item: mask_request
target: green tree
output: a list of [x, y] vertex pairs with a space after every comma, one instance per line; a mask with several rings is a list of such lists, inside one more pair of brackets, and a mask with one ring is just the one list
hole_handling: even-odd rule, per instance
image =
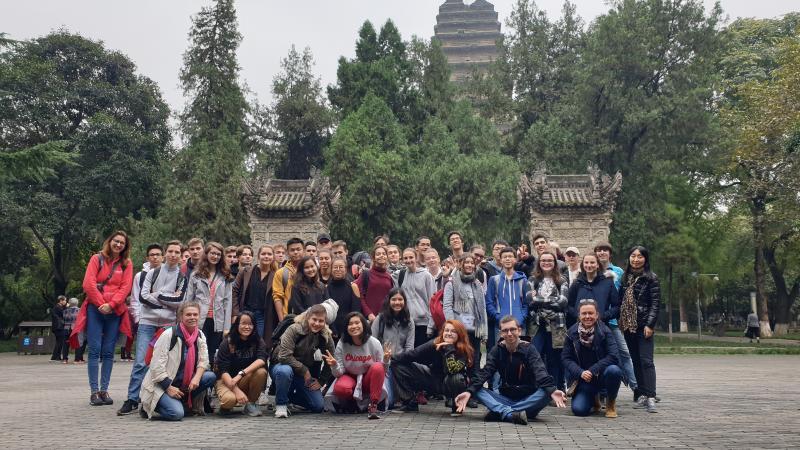
[[414, 222], [405, 214], [410, 196], [408, 192], [409, 150], [403, 130], [384, 101], [373, 94], [368, 94], [360, 107], [342, 121], [325, 152], [326, 167], [325, 174], [330, 177], [332, 186], [339, 188], [341, 192], [338, 215], [332, 222], [332, 234], [346, 237], [355, 248], [368, 248], [374, 235], [378, 232], [387, 232], [393, 235], [408, 235]]
[[[152, 214], [161, 196], [156, 179], [169, 147], [168, 110], [154, 82], [136, 73], [135, 65], [123, 54], [105, 49], [102, 44], [65, 31], [59, 31], [31, 41], [19, 42], [0, 53], [0, 144], [3, 162], [10, 164], [2, 170], [0, 205], [1, 215], [0, 226], [6, 233], [3, 245], [13, 244], [13, 248], [3, 248], [0, 253], [17, 256], [24, 266], [31, 262], [31, 257], [42, 258], [46, 263], [41, 278], [33, 280], [28, 286], [38, 286], [34, 295], [49, 299], [66, 291], [70, 280], [82, 278], [83, 265], [105, 235], [122, 223], [120, 218]], [[18, 287], [4, 288], [21, 294]]]
[[212, 6], [203, 8], [193, 19], [189, 35], [190, 45], [184, 56], [184, 64], [180, 77], [185, 95], [190, 98], [181, 116], [181, 128], [186, 144], [173, 158], [168, 191], [159, 213], [159, 218], [170, 226], [175, 236], [184, 239], [195, 236], [227, 243], [249, 242], [249, 227], [242, 200], [241, 189], [245, 168], [245, 160], [249, 153], [249, 133], [245, 118], [249, 109], [238, 79], [239, 67], [235, 53], [241, 40], [233, 0], [216, 0]]
[[322, 152], [329, 140], [334, 118], [323, 97], [319, 78], [314, 76], [312, 69], [314, 62], [310, 49], [306, 48], [301, 55], [293, 45], [287, 57], [282, 60], [282, 71], [273, 79], [272, 90], [274, 100], [264, 119], [267, 124], [264, 136], [272, 150], [268, 153], [271, 159], [279, 159], [276, 174], [278, 178], [289, 179], [304, 179], [309, 177], [312, 168], [321, 169], [323, 165]]
[[717, 148], [717, 127], [710, 105], [714, 95], [715, 65], [721, 45], [718, 29], [721, 11], [718, 4], [707, 13], [701, 1], [619, 0], [608, 13], [597, 18], [588, 29], [586, 50], [582, 60], [584, 68], [578, 75], [574, 103], [576, 110], [574, 128], [584, 149], [588, 150], [583, 159], [595, 160], [605, 172], [621, 171], [626, 180], [613, 225], [612, 236], [618, 247], [627, 248], [636, 243], [654, 242], [657, 238], [649, 224], [663, 214], [663, 206], [668, 198], [663, 174], [680, 174], [691, 180], [698, 172], [711, 170], [707, 167]]
[[767, 269], [775, 284], [775, 308], [776, 334], [786, 334], [792, 306], [800, 295], [800, 275], [797, 271], [797, 250], [800, 246], [800, 209], [797, 205], [797, 193], [800, 189], [797, 177], [800, 142], [800, 45], [797, 35], [779, 42], [775, 59], [776, 66], [767, 72], [767, 78], [760, 81], [757, 76], [735, 87], [735, 100], [722, 109], [722, 115], [730, 145], [733, 150], [726, 174], [739, 200], [747, 204], [751, 215], [754, 240], [754, 272], [762, 334], [771, 336], [766, 288]]

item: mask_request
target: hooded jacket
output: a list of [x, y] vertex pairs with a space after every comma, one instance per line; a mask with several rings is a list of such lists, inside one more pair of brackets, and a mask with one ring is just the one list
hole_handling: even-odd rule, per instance
[[520, 272], [515, 272], [510, 282], [506, 277], [505, 273], [501, 273], [491, 278], [488, 283], [485, 300], [487, 315], [490, 319], [494, 319], [495, 323], [499, 324], [501, 318], [507, 315], [513, 315], [520, 324], [525, 324], [528, 313], [528, 306], [525, 300], [530, 287], [524, 274]]

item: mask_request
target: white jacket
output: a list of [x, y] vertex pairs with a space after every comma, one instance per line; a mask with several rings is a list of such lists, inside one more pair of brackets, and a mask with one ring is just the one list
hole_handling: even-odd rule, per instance
[[[171, 327], [163, 332], [154, 346], [151, 364], [142, 382], [140, 397], [142, 406], [147, 413], [149, 417], [153, 417], [157, 405], [161, 397], [165, 392], [159, 383], [166, 378], [174, 379], [177, 374], [182, 357], [183, 347], [183, 340], [178, 338], [172, 350], [169, 349], [174, 329]], [[197, 348], [197, 368], [203, 368], [209, 371], [208, 348], [204, 334], [200, 331], [196, 342]]]

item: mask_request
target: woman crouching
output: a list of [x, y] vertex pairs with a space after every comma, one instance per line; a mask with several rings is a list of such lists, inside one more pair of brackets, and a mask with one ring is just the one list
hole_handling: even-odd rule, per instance
[[142, 409], [140, 413], [145, 418], [158, 417], [165, 420], [177, 421], [184, 417], [186, 408], [194, 415], [204, 415], [203, 406], [206, 390], [212, 386], [216, 379], [214, 373], [209, 371], [208, 351], [205, 337], [198, 327], [200, 315], [200, 304], [193, 301], [183, 302], [178, 311], [179, 324], [166, 329], [159, 337], [155, 344], [149, 369], [142, 382], [141, 395]]
[[335, 348], [335, 356], [328, 352], [323, 357], [336, 378], [325, 397], [327, 409], [344, 412], [367, 410], [369, 419], [379, 419], [378, 404], [386, 399], [388, 392], [385, 366], [390, 362], [391, 352], [388, 348], [384, 350], [379, 341], [372, 336], [368, 321], [360, 312], [350, 312], [346, 318], [346, 331]]

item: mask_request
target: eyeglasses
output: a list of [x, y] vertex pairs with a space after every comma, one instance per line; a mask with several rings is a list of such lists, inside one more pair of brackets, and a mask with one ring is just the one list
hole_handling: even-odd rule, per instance
[[510, 328], [502, 329], [500, 330], [501, 334], [512, 334], [518, 331], [520, 329], [517, 327], [512, 327], [514, 328]]
[[541, 262], [543, 264], [554, 264], [554, 260], [550, 259], [542, 259]]

